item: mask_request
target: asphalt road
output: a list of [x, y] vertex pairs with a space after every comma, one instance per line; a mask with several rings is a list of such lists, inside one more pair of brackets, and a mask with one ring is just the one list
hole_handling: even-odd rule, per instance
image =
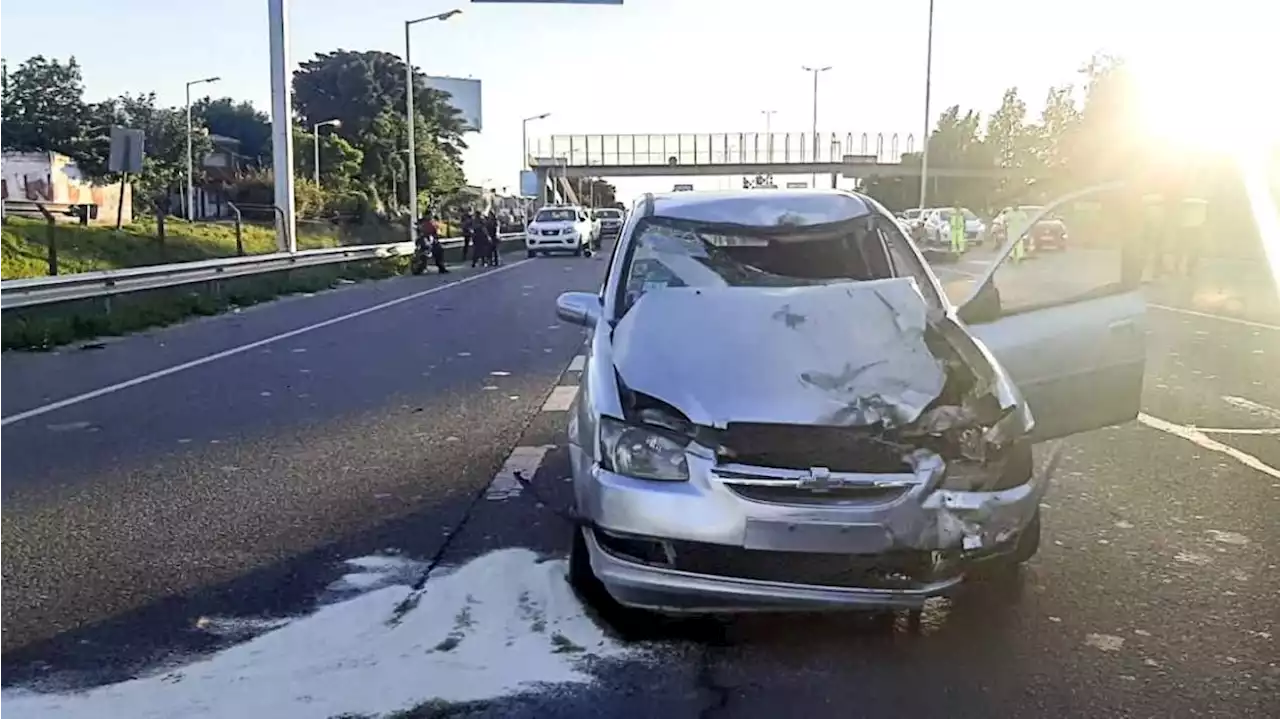
[[[92, 684], [133, 675], [177, 655], [225, 649], [234, 639], [201, 629], [201, 617], [279, 617], [308, 612], [345, 571], [343, 560], [389, 551], [414, 563], [396, 582], [421, 580], [445, 594], [496, 551], [520, 546], [554, 558], [567, 552], [568, 526], [550, 510], [567, 502], [564, 406], [575, 387], [582, 332], [554, 320], [554, 298], [561, 290], [597, 288], [605, 264], [597, 259], [537, 259], [482, 274], [410, 278], [298, 298], [56, 356], [4, 355], [4, 686]], [[1167, 281], [1149, 286], [1147, 379], [1140, 422], [1070, 438], [1045, 508], [1045, 545], [1016, 586], [975, 585], [958, 599], [929, 607], [917, 628], [901, 617], [892, 627], [859, 616], [776, 616], [649, 626], [587, 612], [619, 648], [587, 666], [589, 682], [532, 687], [514, 696], [455, 707], [451, 716], [535, 717], [1018, 716], [1274, 716], [1280, 709], [1280, 654], [1276, 649], [1280, 584], [1280, 384], [1275, 381], [1280, 339], [1272, 287], [1228, 280], [1241, 274], [1217, 267], [1200, 282]], [[15, 422], [13, 415], [407, 296], [412, 299]], [[987, 257], [979, 251], [939, 271], [954, 289], [982, 270]], [[527, 658], [499, 645], [476, 661], [518, 678]], [[510, 483], [513, 467], [532, 475], [538, 498]], [[296, 716], [326, 716], [323, 702], [309, 695]], [[493, 587], [463, 590], [468, 601], [492, 602]]]

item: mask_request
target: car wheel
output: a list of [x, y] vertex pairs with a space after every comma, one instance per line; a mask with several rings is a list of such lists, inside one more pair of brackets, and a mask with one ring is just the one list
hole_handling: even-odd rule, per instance
[[533, 258], [538, 256], [538, 252], [534, 250], [527, 250], [527, 254], [528, 258]]
[[583, 249], [580, 245], [573, 250], [573, 256], [577, 257], [581, 257], [583, 254]]

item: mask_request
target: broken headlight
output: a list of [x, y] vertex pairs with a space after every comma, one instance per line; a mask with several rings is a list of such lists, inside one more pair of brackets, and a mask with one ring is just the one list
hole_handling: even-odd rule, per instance
[[1030, 442], [1021, 439], [999, 448], [988, 446], [983, 461], [957, 458], [947, 461], [942, 485], [943, 489], [962, 491], [991, 492], [1006, 490], [1025, 484], [1031, 477], [1033, 461]]
[[608, 417], [602, 417], [600, 423], [601, 464], [606, 470], [627, 476], [643, 479], [663, 481], [686, 481], [689, 476], [685, 450], [689, 440], [678, 439], [671, 435], [645, 427], [630, 424]]

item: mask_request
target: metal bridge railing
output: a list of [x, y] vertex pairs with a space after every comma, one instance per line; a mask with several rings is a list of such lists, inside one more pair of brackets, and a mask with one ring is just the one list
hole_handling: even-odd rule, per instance
[[531, 149], [534, 156], [563, 158], [568, 166], [616, 166], [771, 164], [802, 164], [841, 163], [846, 155], [873, 157], [880, 163], [898, 163], [902, 154], [915, 152], [915, 136], [907, 135], [904, 140], [898, 133], [730, 133], [704, 133], [700, 134], [622, 135], [556, 135], [544, 140], [538, 140]]

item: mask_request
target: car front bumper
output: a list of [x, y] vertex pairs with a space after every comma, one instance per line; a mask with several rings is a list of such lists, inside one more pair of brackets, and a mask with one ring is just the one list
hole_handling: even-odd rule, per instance
[[526, 236], [526, 248], [531, 251], [575, 251], [583, 245], [583, 241], [579, 235], [559, 235], [545, 236], [541, 235], [535, 236]]
[[[641, 480], [612, 473], [595, 465], [575, 446], [575, 489], [579, 512], [595, 526], [584, 531], [592, 570], [615, 599], [625, 605], [669, 613], [703, 613], [840, 609], [919, 608], [930, 597], [944, 595], [963, 581], [966, 568], [1012, 549], [1020, 532], [1030, 523], [1047, 488], [1049, 477], [1034, 471], [1027, 483], [999, 492], [938, 490], [938, 474], [875, 475], [899, 489], [871, 500], [836, 503], [787, 503], [744, 496], [740, 476], [786, 476], [791, 470], [715, 465], [713, 460], [688, 454], [691, 480], [677, 483]], [[883, 582], [884, 573], [903, 572], [908, 564], [914, 571]]]

